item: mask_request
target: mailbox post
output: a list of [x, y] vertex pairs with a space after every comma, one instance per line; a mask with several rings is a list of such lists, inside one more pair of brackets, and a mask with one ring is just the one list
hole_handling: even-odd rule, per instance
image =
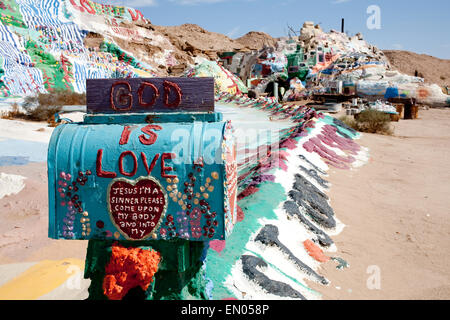
[[85, 269], [85, 278], [90, 278], [89, 299], [126, 299], [130, 298], [161, 299], [206, 298], [202, 266], [211, 240], [226, 240], [236, 221], [236, 198], [237, 178], [236, 147], [232, 132], [231, 123], [222, 121], [222, 114], [214, 112], [214, 78], [209, 78], [134, 78], [130, 79], [103, 79], [87, 80], [87, 112], [82, 123], [62, 124], [55, 129], [50, 142], [48, 156], [49, 206], [49, 237], [54, 239], [89, 240]]

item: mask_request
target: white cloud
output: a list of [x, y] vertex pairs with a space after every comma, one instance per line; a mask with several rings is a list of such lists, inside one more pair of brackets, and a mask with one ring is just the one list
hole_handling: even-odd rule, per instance
[[335, 0], [330, 3], [335, 4], [339, 4], [349, 2], [352, 0]]
[[224, 0], [171, 0], [169, 1], [174, 2], [181, 5], [191, 5], [206, 4], [210, 4], [222, 2], [226, 1]]
[[234, 28], [226, 34], [229, 38], [234, 38], [234, 37], [238, 32], [241, 29], [239, 28], [241, 27], [237, 26]]
[[99, 2], [105, 4], [120, 6], [124, 6], [133, 8], [144, 7], [156, 6], [158, 1], [154, 0], [96, 0]]

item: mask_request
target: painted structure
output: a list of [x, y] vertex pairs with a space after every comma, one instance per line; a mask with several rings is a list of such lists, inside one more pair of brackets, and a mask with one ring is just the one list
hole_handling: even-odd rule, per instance
[[[234, 55], [228, 54], [229, 59], [228, 66], [232, 72], [244, 79], [250, 79], [248, 88], [259, 93], [272, 93], [267, 88], [271, 82], [279, 82], [286, 90], [283, 100], [289, 101], [318, 94], [337, 93], [349, 95], [355, 95], [372, 100], [395, 98], [415, 99], [419, 103], [438, 107], [449, 106], [450, 97], [436, 84], [425, 84], [422, 78], [405, 75], [391, 69], [389, 62], [382, 51], [365, 41], [360, 33], [352, 37], [332, 29], [328, 34], [312, 22], [305, 22], [300, 30], [300, 37], [280, 38], [275, 48], [265, 48], [258, 52], [238, 53]], [[277, 57], [276, 61], [280, 62], [285, 59], [284, 67], [286, 71], [286, 75], [278, 71], [283, 69], [283, 65], [272, 61], [272, 57]], [[289, 81], [279, 80], [289, 76]], [[301, 81], [302, 86], [295, 85]]]
[[[83, 123], [72, 123], [59, 125], [53, 133], [49, 146], [48, 166], [49, 182], [49, 237], [57, 239], [90, 239], [84, 276], [91, 278], [90, 298], [122, 299], [139, 284], [146, 298], [183, 298], [182, 290], [187, 290], [197, 298], [204, 297], [201, 270], [209, 240], [225, 240], [237, 219], [236, 199], [237, 195], [237, 176], [236, 153], [231, 123], [221, 121], [221, 115], [214, 112], [213, 79], [152, 78], [121, 80], [91, 80], [87, 87], [97, 94], [88, 94], [87, 114]], [[147, 266], [148, 259], [156, 279], [144, 277], [148, 272], [135, 266]], [[129, 279], [143, 278], [136, 283], [118, 279], [120, 272], [128, 273]], [[108, 104], [104, 104], [104, 90], [109, 91]], [[118, 263], [128, 259], [129, 263]]]
[[275, 141], [269, 146], [260, 145], [256, 149], [238, 148], [238, 187], [239, 191], [238, 204], [241, 210], [234, 231], [226, 241], [211, 241], [207, 258], [206, 275], [210, 282], [209, 297], [215, 299], [235, 298], [240, 299], [320, 299], [320, 293], [310, 289], [303, 279], [309, 279], [325, 285], [330, 282], [319, 274], [319, 264], [333, 259], [339, 269], [348, 265], [335, 252], [336, 248], [331, 236], [343, 228], [334, 214], [325, 191], [330, 187], [325, 178], [327, 168], [331, 166], [342, 169], [350, 169], [365, 159], [367, 153], [352, 140], [360, 135], [340, 122], [306, 107], [296, 108], [267, 98], [251, 99], [246, 96], [224, 93], [216, 98], [217, 103], [234, 105], [241, 108], [250, 108], [266, 112], [274, 118], [284, 119], [292, 118], [292, 127], [281, 130], [279, 140]]
[[[113, 38], [127, 39], [130, 35], [137, 41], [146, 41], [155, 44], [162, 44], [169, 49], [172, 47], [168, 40], [145, 28], [127, 28], [120, 26], [124, 23], [136, 23], [147, 24], [146, 20], [139, 11], [131, 8], [101, 4], [91, 1], [83, 0], [1, 0], [4, 7], [0, 15], [0, 95], [5, 97], [31, 95], [37, 92], [50, 92], [57, 89], [66, 89], [78, 92], [86, 92], [86, 79], [125, 77], [144, 77], [155, 76], [154, 68], [148, 63], [154, 61], [170, 65], [177, 63], [172, 56], [172, 51], [168, 50], [151, 57], [151, 61], [144, 57], [135, 57], [115, 43]], [[101, 34], [106, 38], [100, 51], [89, 50], [83, 43], [90, 31]]]

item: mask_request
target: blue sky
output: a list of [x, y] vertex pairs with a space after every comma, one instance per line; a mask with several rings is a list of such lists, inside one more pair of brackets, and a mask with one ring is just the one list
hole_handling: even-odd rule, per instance
[[[399, 49], [428, 54], [450, 60], [450, 1], [446, 0], [413, 1], [403, 0], [312, 0], [308, 1], [298, 0], [143, 0], [113, 0], [104, 2], [128, 6], [140, 9], [146, 17], [155, 25], [179, 25], [185, 23], [195, 23], [209, 31], [218, 32], [236, 38], [241, 36], [250, 31], [262, 31], [268, 33], [274, 37], [287, 36], [288, 25], [299, 31], [304, 21], [313, 21], [320, 24], [325, 31], [332, 29], [340, 30], [341, 18], [345, 18], [345, 30], [352, 35], [360, 31], [366, 40], [382, 49]], [[380, 9], [380, 29], [368, 29], [367, 22], [373, 12], [367, 13], [369, 5], [377, 5]]]

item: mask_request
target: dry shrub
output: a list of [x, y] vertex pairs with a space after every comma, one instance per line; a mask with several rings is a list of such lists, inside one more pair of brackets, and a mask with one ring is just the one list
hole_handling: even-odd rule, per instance
[[34, 96], [26, 96], [22, 105], [24, 111], [21, 111], [19, 106], [16, 102], [11, 106], [12, 108], [10, 111], [2, 112], [1, 118], [6, 119], [21, 119], [35, 121], [45, 121], [52, 125], [55, 125], [54, 117], [55, 113], [60, 112], [63, 106], [76, 105], [86, 105], [86, 93], [81, 94], [69, 91], [58, 90], [50, 93], [40, 93]]
[[337, 119], [341, 121], [349, 127], [355, 129], [353, 130], [357, 130], [357, 126], [356, 121], [353, 117], [347, 116], [342, 116]]
[[339, 118], [343, 122], [350, 127], [360, 132], [373, 133], [392, 135], [393, 131], [390, 125], [390, 115], [380, 111], [374, 110], [366, 110], [362, 112], [354, 119], [350, 117], [346, 116]]
[[61, 107], [57, 106], [42, 106], [40, 105], [32, 109], [28, 110], [27, 111], [27, 116], [28, 120], [37, 121], [46, 121], [50, 123], [54, 120], [54, 114], [61, 111]]
[[356, 122], [359, 128], [359, 131], [371, 133], [392, 134], [392, 130], [390, 126], [390, 115], [380, 111], [374, 110], [366, 110], [361, 112], [356, 120]]
[[16, 103], [15, 103], [11, 105], [12, 109], [8, 111], [3, 111], [1, 115], [1, 118], [4, 119], [12, 120], [13, 119], [26, 119], [27, 115], [23, 112], [20, 109], [19, 105]]
[[22, 106], [25, 109], [26, 119], [36, 121], [46, 121], [51, 124], [54, 124], [54, 117], [55, 113], [60, 112], [63, 106], [76, 105], [86, 105], [86, 97], [85, 92], [81, 94], [69, 91], [58, 90], [50, 93], [39, 93], [38, 95], [26, 97]]
[[61, 106], [80, 105], [86, 105], [86, 94], [84, 93], [81, 94], [74, 92], [63, 90], [59, 90], [49, 93], [39, 93], [36, 97], [32, 97], [37, 104], [41, 106], [56, 106], [63, 107]]

